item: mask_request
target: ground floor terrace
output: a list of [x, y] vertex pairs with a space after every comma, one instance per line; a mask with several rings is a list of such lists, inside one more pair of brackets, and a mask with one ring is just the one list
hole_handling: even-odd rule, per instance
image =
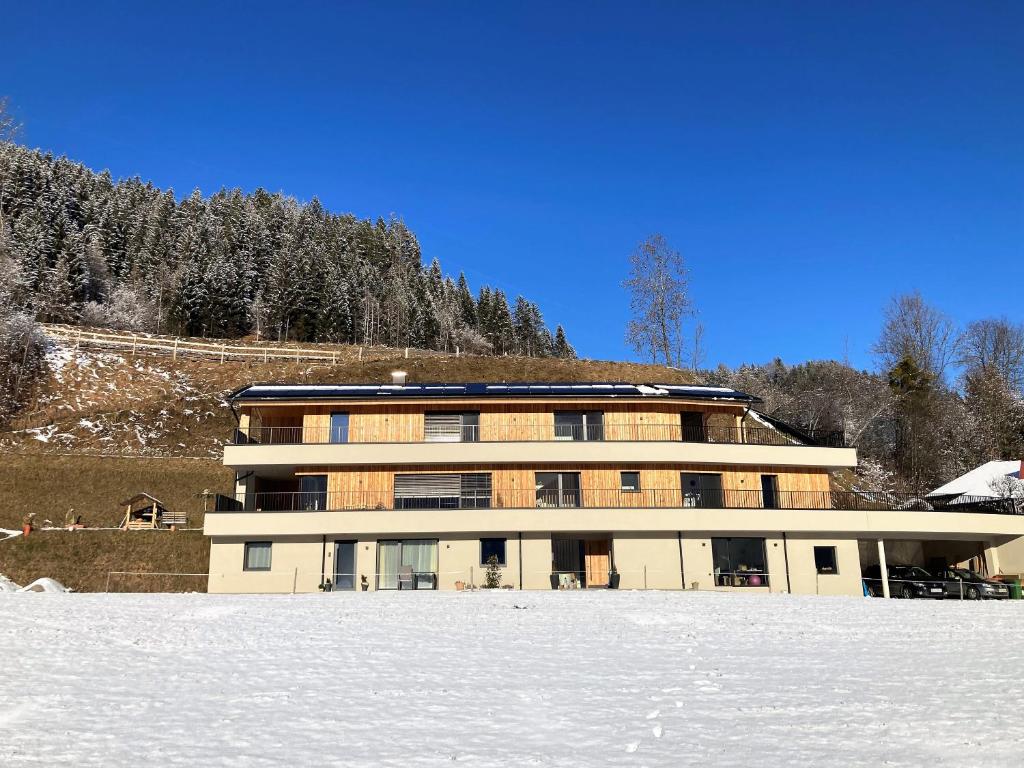
[[[965, 515], [931, 512], [866, 513], [842, 526], [825, 531], [795, 524], [782, 530], [768, 528], [763, 513], [759, 522], [731, 511], [722, 515], [719, 527], [703, 526], [674, 531], [605, 525], [538, 529], [534, 526], [414, 530], [383, 514], [389, 525], [372, 527], [372, 513], [321, 513], [212, 514], [207, 517], [207, 534], [211, 536], [209, 591], [215, 593], [278, 593], [323, 591], [456, 590], [484, 586], [489, 568], [504, 588], [530, 590], [630, 589], [699, 590], [826, 595], [862, 595], [864, 569], [877, 565], [959, 566], [990, 575], [1024, 572], [1021, 516], [973, 515], [977, 520], [954, 522]], [[307, 530], [333, 518], [350, 523], [348, 529]], [[920, 523], [916, 532], [907, 524], [913, 519]], [[626, 522], [619, 515], [604, 522]], [[359, 514], [368, 515], [364, 525], [358, 522]], [[887, 525], [886, 516], [901, 516]]]

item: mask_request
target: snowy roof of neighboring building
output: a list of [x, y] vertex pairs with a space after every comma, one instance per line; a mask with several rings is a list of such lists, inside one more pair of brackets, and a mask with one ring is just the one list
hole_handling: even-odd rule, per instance
[[992, 481], [1004, 477], [1012, 477], [1020, 479], [1021, 461], [1016, 459], [1009, 461], [991, 461], [976, 468], [927, 494], [926, 497], [967, 496], [996, 498], [1001, 495], [991, 487]]
[[228, 397], [233, 400], [382, 399], [407, 398], [475, 398], [544, 397], [561, 398], [572, 397], [684, 399], [721, 400], [749, 403], [761, 402], [759, 398], [737, 390], [727, 388], [669, 384], [635, 384], [607, 382], [585, 383], [463, 383], [306, 385], [302, 384], [256, 384], [240, 388]]

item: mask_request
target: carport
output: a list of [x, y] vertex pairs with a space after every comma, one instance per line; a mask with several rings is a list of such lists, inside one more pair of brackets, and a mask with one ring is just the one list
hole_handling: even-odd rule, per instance
[[925, 539], [894, 538], [890, 539], [858, 539], [861, 569], [876, 565], [881, 565], [883, 594], [889, 598], [887, 567], [891, 565], [919, 566], [930, 572], [946, 566], [971, 569], [983, 575], [993, 575], [999, 573], [997, 552], [992, 542], [980, 539], [974, 539], [933, 537]]

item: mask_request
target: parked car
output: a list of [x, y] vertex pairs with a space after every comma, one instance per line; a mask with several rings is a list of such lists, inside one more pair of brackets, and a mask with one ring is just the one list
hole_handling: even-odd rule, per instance
[[[891, 596], [905, 599], [920, 598], [941, 599], [945, 597], [945, 589], [943, 584], [922, 568], [914, 566], [896, 564], [887, 566], [889, 590]], [[880, 565], [874, 565], [864, 569], [862, 574], [869, 596], [883, 596], [883, 592]]]
[[960, 568], [944, 568], [936, 572], [936, 578], [942, 582], [946, 597], [971, 600], [986, 599], [1007, 599], [1010, 595], [1008, 585], [995, 580], [986, 578], [972, 570]]

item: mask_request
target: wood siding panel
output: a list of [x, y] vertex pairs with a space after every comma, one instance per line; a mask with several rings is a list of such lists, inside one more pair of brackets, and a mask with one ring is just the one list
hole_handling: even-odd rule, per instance
[[243, 406], [242, 413], [258, 414], [263, 427], [303, 427], [303, 438], [308, 442], [325, 442], [330, 428], [330, 412], [350, 413], [349, 432], [351, 442], [383, 443], [390, 442], [423, 442], [424, 412], [480, 411], [481, 441], [529, 441], [554, 439], [554, 411], [559, 410], [598, 410], [603, 412], [606, 440], [679, 440], [681, 436], [681, 411], [704, 411], [710, 427], [735, 427], [743, 410], [742, 406], [674, 403], [572, 400], [564, 402], [496, 402], [450, 401], [428, 404], [364, 404], [341, 402], [333, 404]]
[[818, 491], [800, 499], [814, 508], [828, 508], [829, 475], [826, 470], [795, 471], [790, 468], [713, 466], [705, 465], [638, 465], [613, 469], [603, 465], [541, 465], [531, 464], [494, 466], [484, 465], [445, 465], [433, 464], [396, 467], [355, 467], [342, 471], [329, 467], [305, 467], [296, 471], [296, 475], [327, 474], [332, 506], [337, 502], [345, 508], [392, 506], [395, 474], [484, 472], [492, 475], [493, 506], [500, 508], [533, 508], [536, 504], [535, 472], [579, 472], [584, 507], [630, 507], [630, 494], [621, 492], [621, 471], [639, 471], [641, 476], [641, 493], [637, 494], [635, 506], [674, 508], [681, 506], [681, 472], [709, 472], [721, 474], [727, 506], [739, 506], [759, 497], [746, 495], [747, 491], [761, 492], [761, 474], [777, 475], [779, 492], [798, 491]]

